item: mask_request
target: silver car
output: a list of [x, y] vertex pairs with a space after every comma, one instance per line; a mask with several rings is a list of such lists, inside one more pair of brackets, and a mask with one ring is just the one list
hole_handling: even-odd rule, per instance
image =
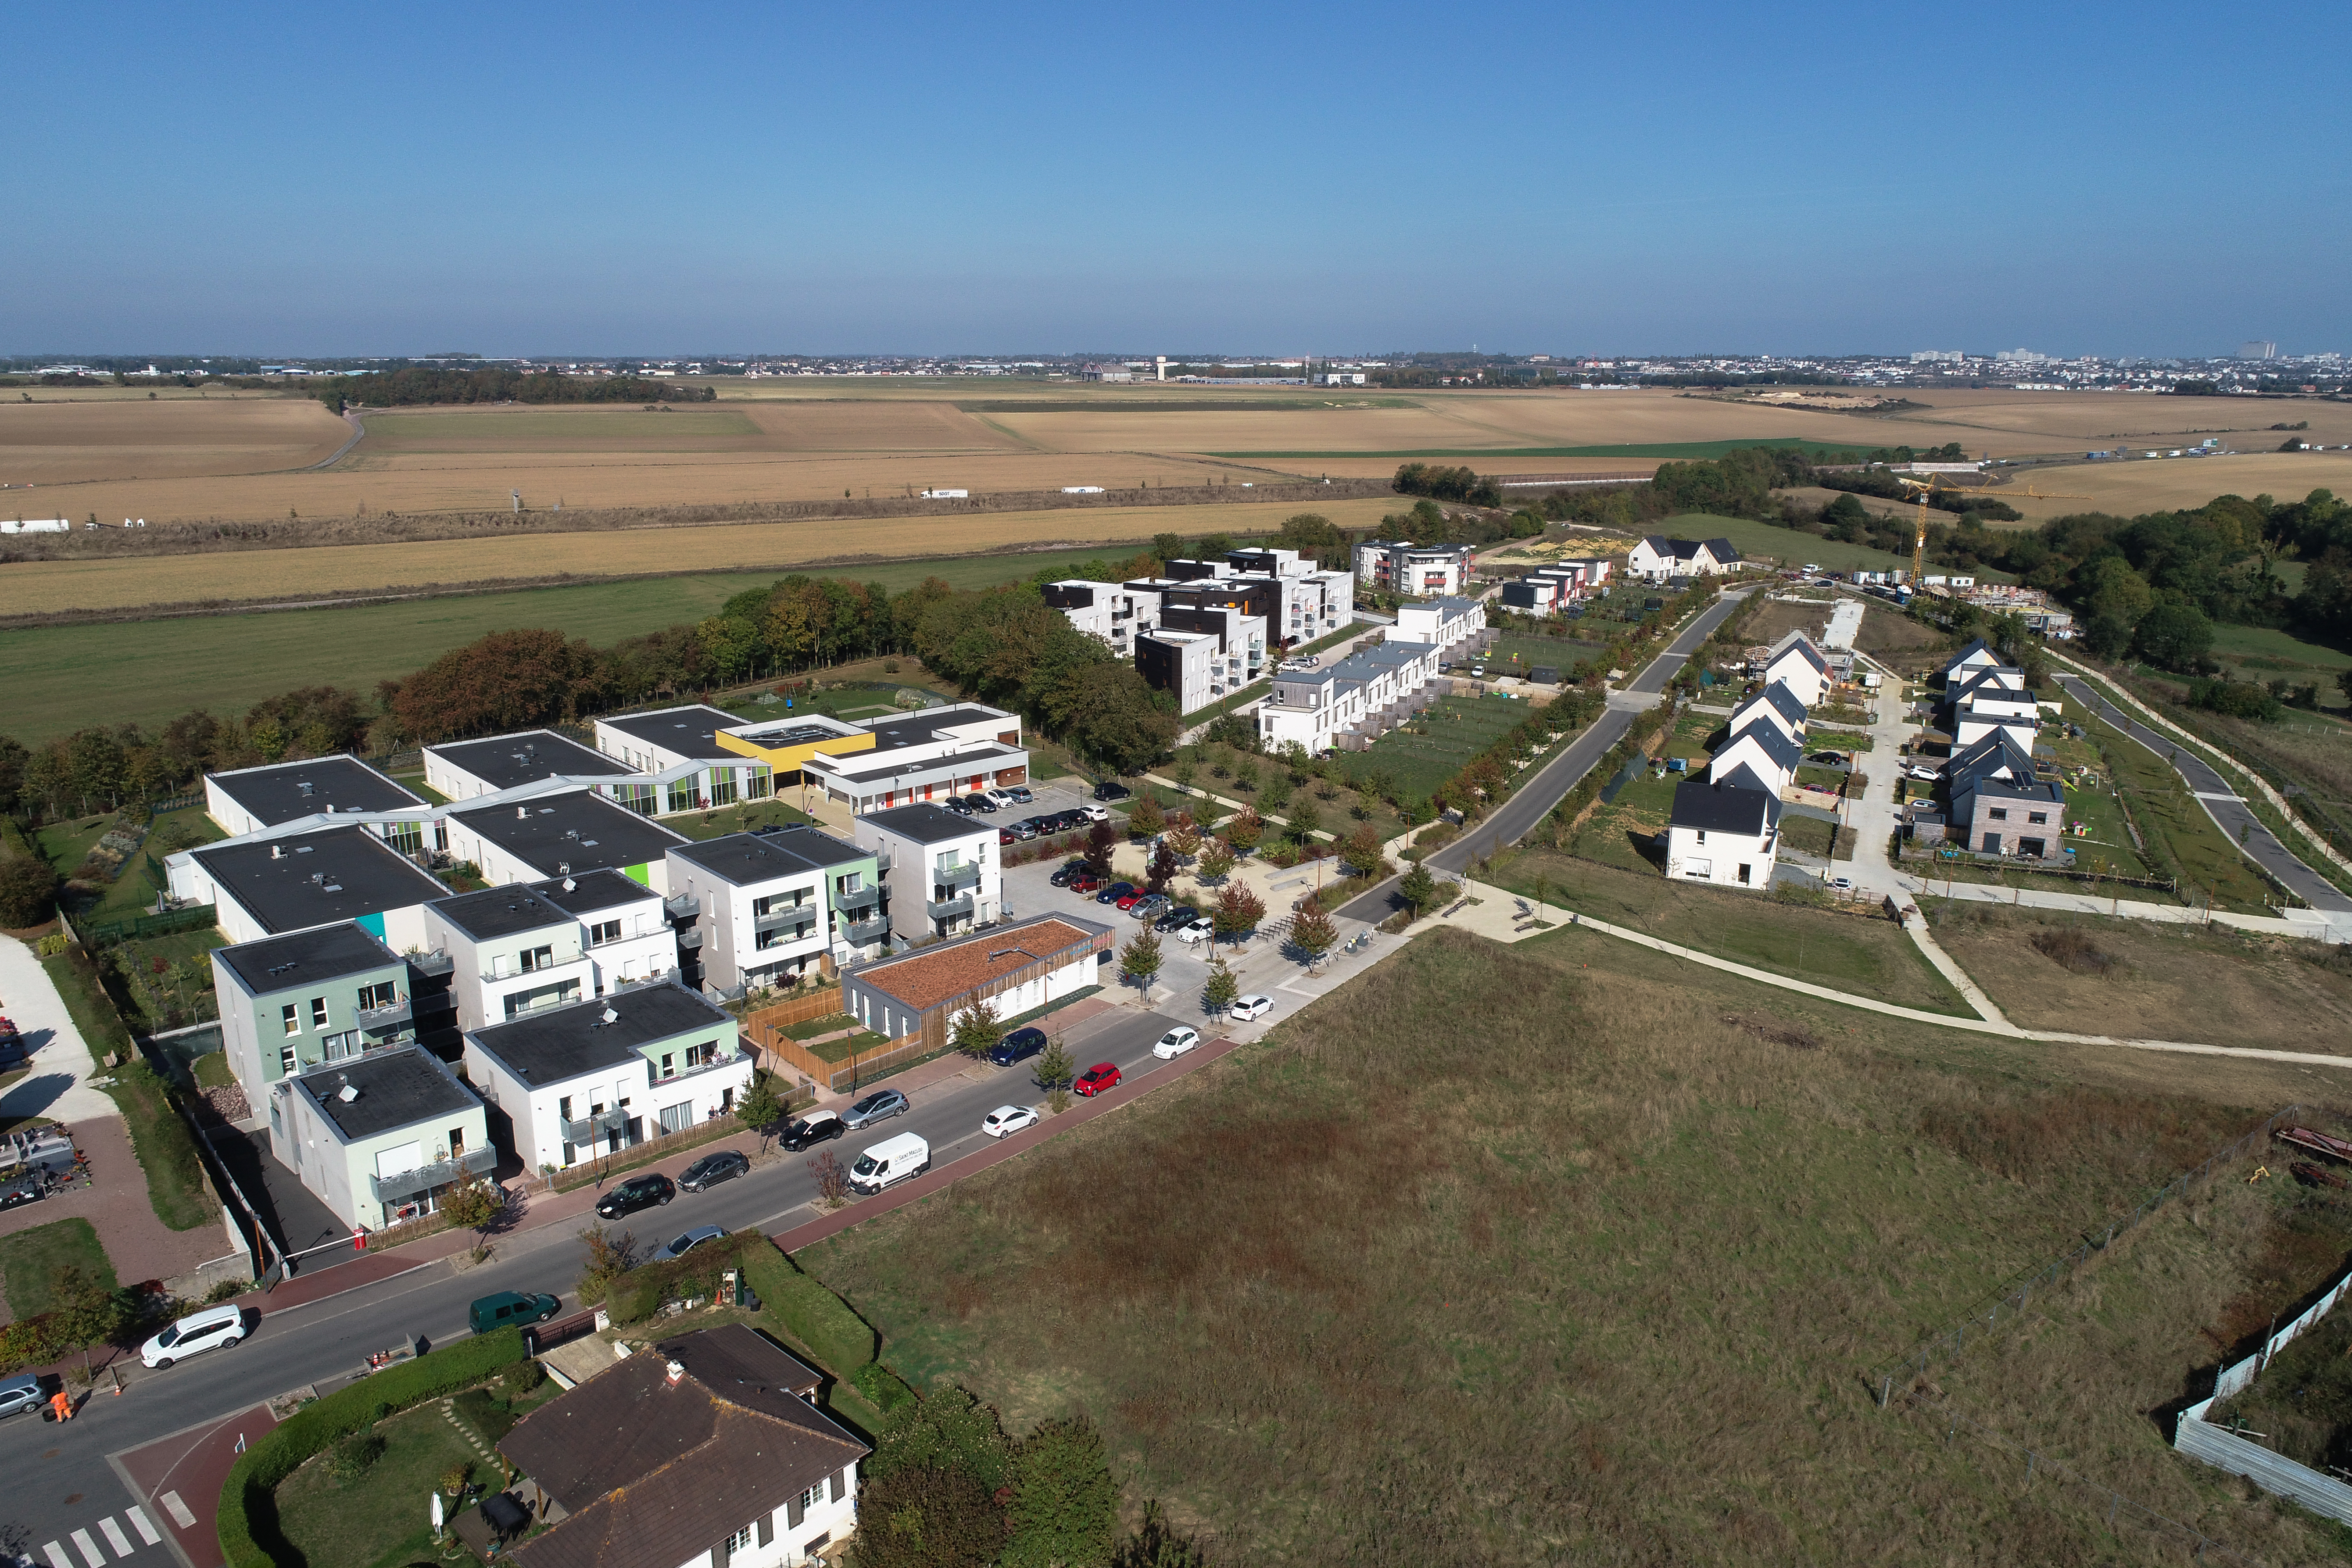
[[868, 1095], [853, 1105], [843, 1116], [844, 1125], [851, 1131], [857, 1131], [906, 1112], [911, 1107], [905, 1094], [894, 1089], [881, 1089]]

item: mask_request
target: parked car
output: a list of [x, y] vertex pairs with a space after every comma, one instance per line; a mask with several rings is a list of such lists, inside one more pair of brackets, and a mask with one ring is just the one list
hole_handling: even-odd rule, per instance
[[950, 796], [940, 803], [944, 808], [953, 814], [970, 818], [973, 814], [973, 809], [966, 800], [961, 797]]
[[1108, 779], [1097, 784], [1093, 792], [1093, 798], [1099, 802], [1114, 802], [1130, 798], [1132, 792], [1128, 787]]
[[1118, 1085], [1123, 1080], [1121, 1071], [1114, 1063], [1103, 1062], [1095, 1065], [1076, 1079], [1073, 1086], [1076, 1092], [1084, 1097], [1091, 1097]]
[[1023, 841], [1033, 840], [1039, 836], [1039, 829], [1034, 818], [1029, 818], [1013, 824], [1008, 831], [1015, 837]]
[[1008, 1067], [1043, 1051], [1049, 1041], [1044, 1031], [1033, 1026], [1015, 1030], [1007, 1035], [989, 1050], [988, 1060], [1000, 1067]]
[[1194, 1049], [1201, 1043], [1199, 1031], [1189, 1026], [1178, 1026], [1166, 1032], [1152, 1047], [1153, 1057], [1162, 1059], [1171, 1059]]
[[999, 806], [1018, 804], [1014, 792], [1009, 789], [992, 787], [984, 792], [989, 799]]
[[1276, 1004], [1269, 994], [1256, 994], [1238, 997], [1229, 1011], [1229, 1016], [1236, 1022], [1254, 1021], [1271, 1013]]
[[675, 1187], [669, 1177], [656, 1173], [650, 1173], [625, 1180], [605, 1194], [596, 1206], [595, 1212], [601, 1218], [617, 1218], [645, 1208], [667, 1205], [675, 1198]]
[[974, 793], [964, 797], [965, 804], [974, 812], [991, 815], [995, 814], [999, 808], [997, 803], [983, 793]]
[[1133, 893], [1135, 889], [1132, 884], [1123, 881], [1115, 881], [1097, 894], [1096, 901], [1099, 904], [1113, 904]]
[[39, 1377], [35, 1374], [26, 1373], [0, 1382], [0, 1417], [43, 1406], [47, 1396], [43, 1392]]
[[1192, 907], [1178, 905], [1161, 911], [1155, 921], [1155, 929], [1162, 932], [1171, 932], [1190, 924], [1200, 918], [1199, 911]]
[[929, 1168], [929, 1150], [926, 1141], [914, 1133], [903, 1133], [865, 1149], [852, 1165], [848, 1178], [851, 1187], [865, 1194], [877, 1193], [887, 1186], [920, 1174]]
[[998, 842], [1000, 846], [1007, 846], [1019, 842], [1019, 836], [1009, 827], [1000, 827], [998, 831]]
[[1029, 805], [1034, 803], [1034, 795], [1027, 786], [1013, 786], [1007, 793], [1013, 804]]
[[1111, 814], [1106, 806], [1090, 805], [1079, 808], [1072, 814], [1081, 818], [1083, 822], [1089, 825], [1093, 823], [1109, 821]]
[[1207, 917], [1203, 916], [1195, 920], [1192, 924], [1177, 928], [1174, 933], [1177, 939], [1189, 946], [1195, 946], [1214, 937], [1214, 922]]
[[1165, 894], [1149, 894], [1137, 901], [1128, 911], [1131, 918], [1139, 921], [1153, 921], [1171, 905], [1171, 901]]
[[1843, 753], [1834, 751], [1824, 751], [1812, 754], [1808, 760], [1814, 763], [1833, 766], [1843, 766], [1847, 761]]
[[1080, 873], [1070, 884], [1071, 890], [1081, 895], [1091, 895], [1099, 892], [1106, 884], [1106, 879], [1089, 869]]
[[747, 1173], [750, 1167], [748, 1158], [739, 1151], [722, 1151], [706, 1156], [691, 1164], [679, 1177], [679, 1185], [683, 1191], [697, 1193]]
[[983, 1120], [982, 1131], [993, 1138], [1002, 1138], [1037, 1124], [1040, 1119], [1034, 1108], [1007, 1105], [991, 1111]]
[[1081, 860], [1073, 860], [1053, 873], [1050, 879], [1051, 885], [1059, 888], [1067, 888], [1073, 885], [1076, 879], [1085, 874], [1086, 868], [1085, 862]]
[[0, 1188], [0, 1212], [40, 1201], [45, 1196], [37, 1179], [19, 1178]]
[[503, 1291], [475, 1300], [468, 1308], [468, 1328], [477, 1334], [485, 1334], [503, 1327], [528, 1322], [544, 1322], [552, 1320], [561, 1310], [561, 1298], [546, 1294]]
[[848, 1130], [860, 1131], [881, 1121], [905, 1113], [910, 1107], [906, 1095], [895, 1089], [879, 1089], [857, 1101], [842, 1119]]
[[169, 1368], [178, 1360], [215, 1348], [234, 1347], [246, 1336], [243, 1310], [232, 1305], [211, 1308], [184, 1316], [145, 1342], [140, 1349], [143, 1364], [152, 1369]]
[[814, 1110], [787, 1124], [780, 1140], [781, 1147], [796, 1153], [819, 1142], [840, 1138], [845, 1130], [842, 1117], [832, 1110]]
[[723, 1227], [716, 1226], [704, 1226], [684, 1232], [654, 1252], [649, 1261], [667, 1261], [680, 1258], [698, 1245], [722, 1237], [726, 1233]]
[[1142, 889], [1129, 885], [1126, 891], [1118, 895], [1114, 900], [1115, 905], [1122, 913], [1130, 911], [1149, 896]]

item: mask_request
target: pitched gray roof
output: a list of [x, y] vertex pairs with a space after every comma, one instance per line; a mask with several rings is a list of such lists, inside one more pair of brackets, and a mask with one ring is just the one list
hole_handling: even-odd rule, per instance
[[1780, 802], [1766, 790], [1728, 783], [1717, 784], [1692, 780], [1676, 786], [1670, 820], [1674, 826], [1702, 830], [1759, 834], [1779, 821]]

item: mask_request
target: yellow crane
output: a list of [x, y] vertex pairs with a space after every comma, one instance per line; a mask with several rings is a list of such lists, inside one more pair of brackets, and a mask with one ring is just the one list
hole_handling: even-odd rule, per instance
[[1923, 480], [1896, 475], [1897, 482], [1916, 493], [1917, 508], [1911, 583], [1914, 593], [1921, 590], [1930, 500], [1937, 493], [1992, 494], [1997, 499], [2063, 499], [2092, 500], [2096, 498], [2071, 494], [2039, 492], [2029, 482], [2023, 489], [1996, 492], [1985, 487], [1947, 484], [1944, 476], [1938, 474]]

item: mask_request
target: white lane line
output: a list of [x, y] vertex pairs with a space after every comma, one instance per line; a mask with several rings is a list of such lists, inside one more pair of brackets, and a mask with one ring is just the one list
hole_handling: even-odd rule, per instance
[[106, 1568], [107, 1560], [86, 1531], [78, 1530], [70, 1533], [70, 1539], [88, 1564], [88, 1568]]
[[159, 1499], [168, 1515], [175, 1525], [183, 1530], [194, 1528], [196, 1521], [194, 1515], [175, 1490], [166, 1490]]
[[78, 1568], [64, 1551], [60, 1542], [53, 1541], [46, 1544], [44, 1550], [54, 1568]]
[[133, 1506], [126, 1510], [126, 1516], [143, 1542], [149, 1545], [160, 1544], [163, 1538], [142, 1508]]
[[99, 1521], [99, 1527], [118, 1559], [130, 1556], [135, 1549], [127, 1535], [111, 1515]]

